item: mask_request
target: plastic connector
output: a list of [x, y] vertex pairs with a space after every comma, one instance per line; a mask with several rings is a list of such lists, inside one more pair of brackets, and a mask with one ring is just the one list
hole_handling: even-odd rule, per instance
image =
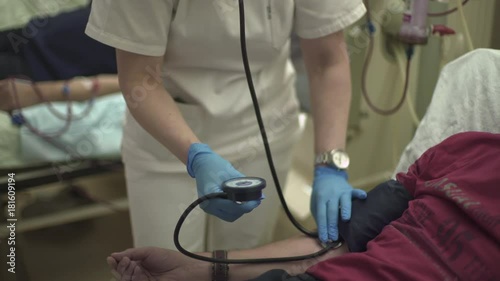
[[63, 86], [62, 91], [64, 97], [69, 97], [70, 93], [70, 88], [68, 83], [66, 81]]
[[22, 126], [25, 122], [24, 116], [21, 114], [12, 114], [11, 116], [11, 120], [12, 124], [18, 126]]
[[368, 31], [370, 35], [374, 35], [376, 31], [376, 28], [372, 21], [367, 21], [367, 25]]
[[413, 45], [409, 45], [406, 49], [406, 55], [408, 60], [411, 60], [414, 54], [414, 49], [415, 49]]
[[444, 25], [434, 25], [430, 28], [432, 29], [432, 34], [434, 35], [443, 36], [452, 35], [456, 34], [456, 31]]

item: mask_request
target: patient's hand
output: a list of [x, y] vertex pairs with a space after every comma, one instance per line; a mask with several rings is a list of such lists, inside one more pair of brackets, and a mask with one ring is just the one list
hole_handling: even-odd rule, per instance
[[195, 260], [185, 256], [178, 252], [160, 248], [149, 247], [145, 248], [139, 248], [129, 249], [123, 252], [117, 253], [113, 253], [107, 260], [113, 274], [117, 280], [122, 281], [171, 281], [194, 280], [200, 281], [209, 280], [211, 269], [209, 263]]

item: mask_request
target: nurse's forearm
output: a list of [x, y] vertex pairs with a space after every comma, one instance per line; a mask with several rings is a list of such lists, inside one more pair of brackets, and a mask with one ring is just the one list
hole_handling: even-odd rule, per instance
[[164, 62], [163, 57], [145, 56], [132, 53], [120, 50], [116, 51], [120, 86], [123, 92], [128, 107], [132, 115], [143, 128], [170, 151], [180, 160], [186, 164], [189, 148], [191, 144], [199, 141], [185, 121], [171, 96], [164, 88], [163, 83], [162, 71]]
[[351, 99], [351, 83], [349, 59], [342, 31], [338, 33], [322, 38], [309, 41], [304, 41], [302, 45], [305, 51], [304, 58], [308, 72], [310, 87], [310, 93], [315, 136], [315, 153], [321, 153], [335, 149], [343, 149], [346, 145], [346, 139], [349, 114]]
[[127, 101], [127, 105], [131, 113], [136, 120], [143, 128], [168, 149], [180, 160], [185, 164], [187, 163], [187, 157], [190, 145], [196, 142], [200, 142], [185, 121], [174, 101], [170, 95], [166, 91], [163, 87], [150, 91], [146, 91], [142, 94], [134, 93], [133, 90], [127, 89], [125, 96]]
[[325, 69], [323, 73], [318, 73], [311, 78], [311, 101], [313, 110], [313, 114], [315, 138], [315, 152], [320, 153], [340, 148], [344, 150], [346, 143], [346, 138], [349, 113], [351, 98], [351, 90], [349, 65], [346, 61]]

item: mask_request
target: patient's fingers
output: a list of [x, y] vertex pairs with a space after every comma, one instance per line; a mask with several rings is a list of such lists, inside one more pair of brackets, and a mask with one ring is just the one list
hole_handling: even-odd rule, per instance
[[124, 273], [122, 275], [122, 281], [128, 281], [132, 280], [133, 273], [135, 268], [137, 267], [137, 263], [135, 261], [131, 261], [128, 266]]
[[108, 257], [107, 260], [107, 262], [111, 270], [111, 273], [116, 280], [120, 280], [121, 278], [120, 274], [117, 271], [117, 263], [115, 259], [111, 257]]
[[145, 281], [150, 280], [149, 276], [144, 272], [140, 266], [136, 266], [134, 270], [133, 275], [131, 279], [131, 281]]
[[108, 266], [109, 264], [110, 269], [115, 270], [117, 266], [117, 264], [116, 260], [112, 257], [107, 257], [107, 259], [106, 259]]
[[113, 253], [110, 255], [118, 261], [120, 261], [124, 258], [127, 257], [132, 260], [142, 260], [146, 258], [151, 252], [152, 248], [148, 247], [144, 248], [134, 248], [128, 249], [122, 252]]
[[117, 271], [113, 269], [112, 271], [111, 269], [111, 273], [115, 279], [116, 280], [118, 281], [121, 280], [121, 276]]
[[128, 267], [131, 261], [130, 260], [128, 257], [124, 257], [119, 263], [117, 267], [117, 272], [121, 275], [123, 275]]

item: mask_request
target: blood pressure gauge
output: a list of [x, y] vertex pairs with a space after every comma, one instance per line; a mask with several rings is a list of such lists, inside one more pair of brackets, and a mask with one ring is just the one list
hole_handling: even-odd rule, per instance
[[228, 180], [222, 183], [222, 190], [228, 195], [228, 199], [237, 202], [243, 202], [256, 200], [260, 200], [262, 197], [262, 191], [266, 186], [266, 182], [264, 179], [256, 177], [242, 177]]

